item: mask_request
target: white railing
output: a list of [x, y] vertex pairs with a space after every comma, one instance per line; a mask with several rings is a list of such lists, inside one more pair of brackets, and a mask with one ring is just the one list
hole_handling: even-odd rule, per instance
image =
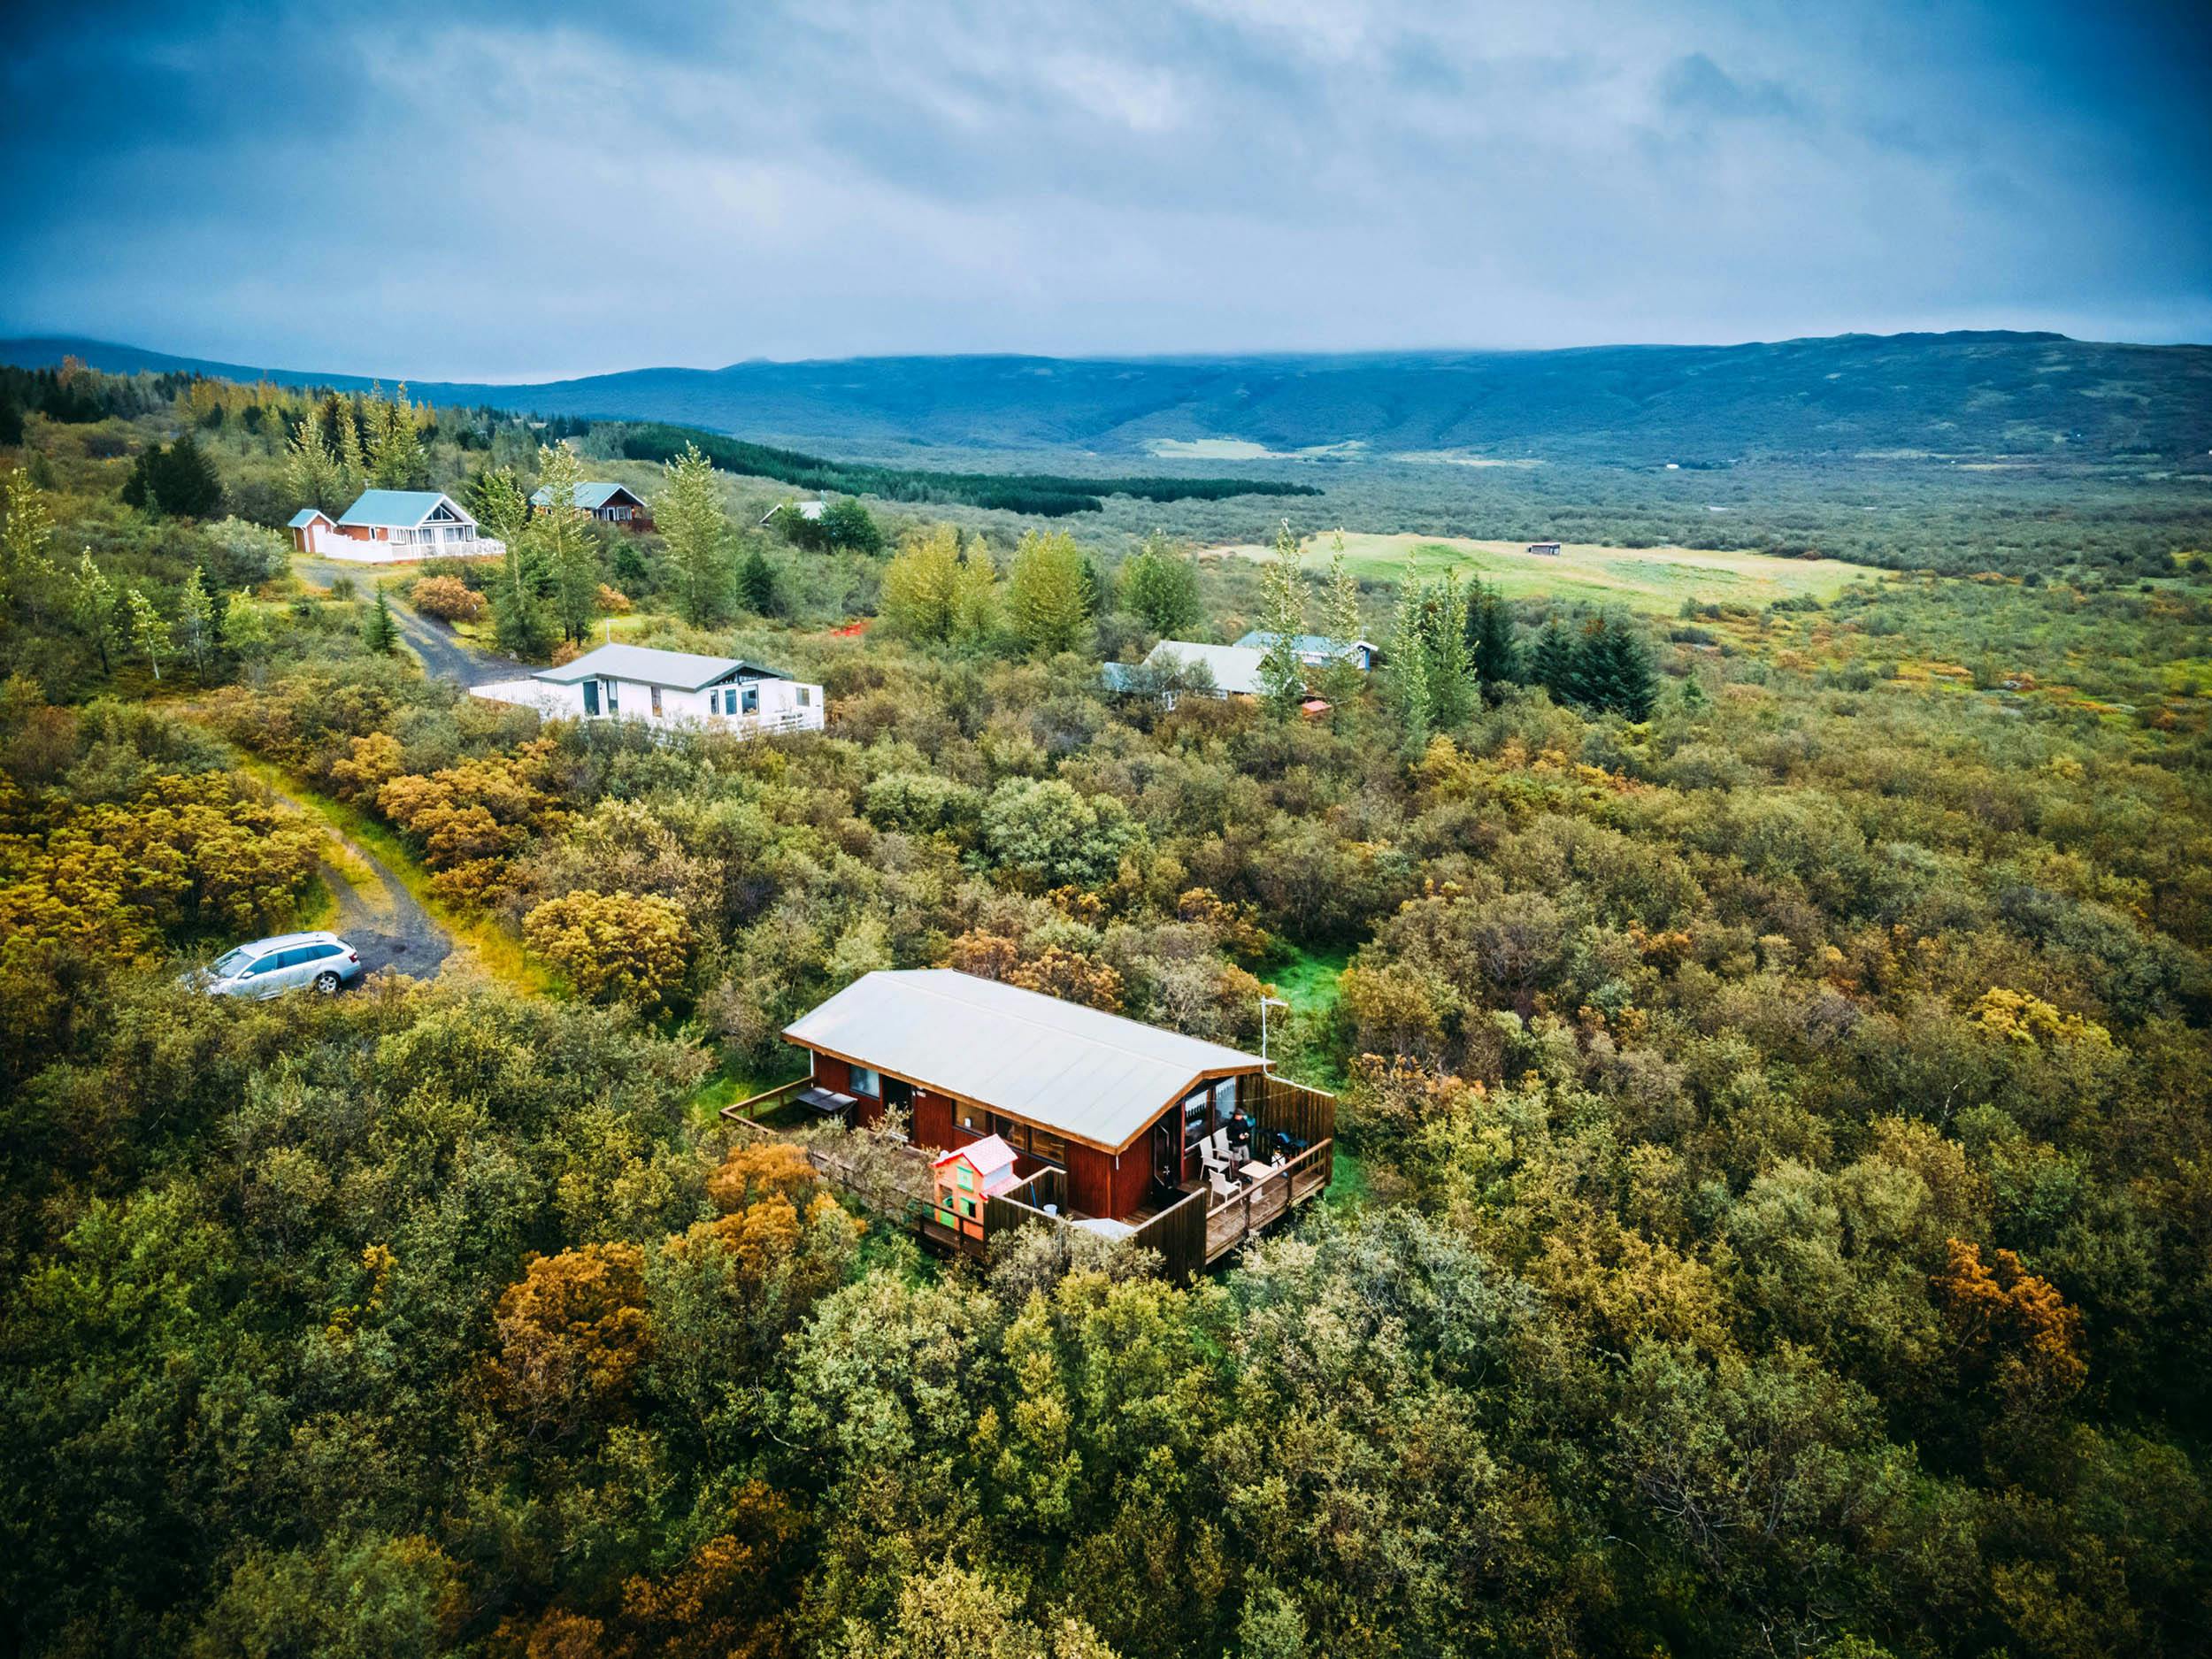
[[409, 563], [440, 557], [464, 558], [503, 557], [507, 549], [503, 540], [492, 537], [414, 541], [355, 538], [318, 526], [310, 538], [311, 551], [322, 557], [363, 563]]

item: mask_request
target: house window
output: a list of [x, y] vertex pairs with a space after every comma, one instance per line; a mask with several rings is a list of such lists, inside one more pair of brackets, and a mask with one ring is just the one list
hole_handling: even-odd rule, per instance
[[879, 1098], [881, 1091], [880, 1077], [874, 1069], [855, 1064], [849, 1067], [850, 1089], [854, 1094]]
[[661, 687], [654, 686], [649, 688], [650, 710], [653, 717], [660, 717], [663, 711]]
[[608, 713], [611, 715], [618, 712], [618, 681], [610, 680], [603, 681], [605, 697], [605, 704]]
[[742, 689], [742, 712], [748, 715], [757, 715], [759, 710], [759, 687], [756, 685], [747, 685]]
[[1065, 1166], [1067, 1149], [1065, 1139], [1056, 1133], [1033, 1125], [1029, 1131], [1030, 1150], [1033, 1156], [1048, 1162]]
[[811, 708], [811, 687], [803, 685], [796, 687], [797, 705], [802, 708]]
[[726, 715], [733, 715], [736, 711], [737, 693], [734, 687], [726, 687], [721, 694], [722, 712]]

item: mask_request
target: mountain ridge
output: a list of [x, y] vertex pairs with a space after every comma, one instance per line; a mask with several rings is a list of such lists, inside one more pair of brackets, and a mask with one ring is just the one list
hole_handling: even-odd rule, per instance
[[[648, 367], [562, 380], [518, 383], [410, 380], [411, 390], [426, 401], [588, 418], [671, 421], [768, 442], [849, 444], [879, 455], [910, 455], [921, 449], [1157, 454], [1160, 445], [1223, 440], [1284, 457], [1334, 450], [1334, 458], [1442, 452], [1456, 458], [1566, 458], [1642, 465], [1911, 451], [1948, 457], [2200, 457], [2212, 447], [2212, 346], [2085, 342], [2054, 333], [1981, 330], [1878, 335], [1860, 334], [1717, 346], [1603, 345], [1533, 350], [1455, 350], [1063, 357], [1013, 354], [740, 361], [718, 369]], [[69, 335], [0, 340], [0, 359], [39, 368], [72, 355], [115, 372], [193, 373], [356, 389], [372, 378], [239, 365]]]

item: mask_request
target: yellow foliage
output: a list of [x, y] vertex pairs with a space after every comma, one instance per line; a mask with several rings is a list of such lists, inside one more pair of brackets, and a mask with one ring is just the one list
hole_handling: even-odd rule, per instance
[[2068, 1014], [2031, 994], [1994, 987], [1978, 1001], [1970, 1017], [1987, 1033], [2033, 1048], [2050, 1044], [2087, 1044], [2108, 1048], [2112, 1045], [2109, 1033], [2102, 1026], [2080, 1017]]

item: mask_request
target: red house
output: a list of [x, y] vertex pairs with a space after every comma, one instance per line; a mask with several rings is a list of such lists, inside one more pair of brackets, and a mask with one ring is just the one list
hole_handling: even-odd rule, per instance
[[784, 1039], [811, 1053], [810, 1087], [799, 1098], [869, 1125], [892, 1105], [907, 1111], [915, 1146], [950, 1154], [996, 1137], [1013, 1151], [1018, 1180], [1050, 1169], [1064, 1172], [1066, 1208], [1074, 1216], [1136, 1221], [1208, 1188], [1223, 1156], [1219, 1132], [1252, 1127], [1243, 1157], [1298, 1156], [1333, 1137], [1333, 1099], [1270, 1076], [1258, 1056], [1033, 992], [949, 970], [881, 971], [865, 975], [785, 1029]]

